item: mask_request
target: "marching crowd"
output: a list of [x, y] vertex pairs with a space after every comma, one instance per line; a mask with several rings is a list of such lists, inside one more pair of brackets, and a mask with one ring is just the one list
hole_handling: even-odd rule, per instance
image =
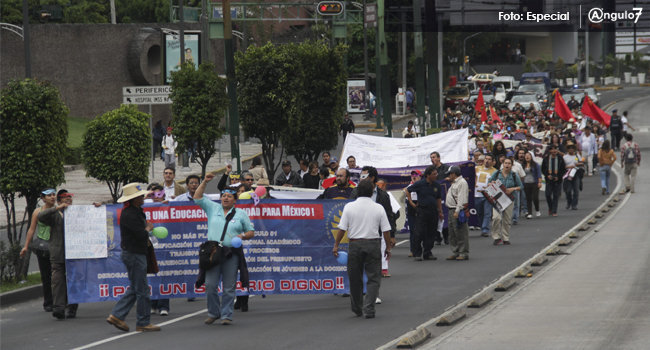
[[[452, 253], [446, 260], [469, 260], [469, 230], [481, 230], [481, 236], [493, 238], [493, 245], [510, 245], [510, 225], [517, 225], [522, 217], [531, 219], [542, 215], [539, 201], [540, 191], [544, 192], [549, 216], [557, 217], [563, 191], [567, 210], [578, 210], [583, 176], [600, 175], [601, 195], [610, 194], [610, 169], [618, 159], [624, 172], [624, 193], [633, 192], [636, 172], [641, 160], [640, 149], [629, 130], [634, 130], [627, 120], [627, 111], [621, 117], [614, 109], [609, 120], [599, 122], [581, 112], [575, 104], [570, 116], [558, 114], [553, 105], [543, 111], [517, 106], [511, 110], [489, 106], [491, 116], [462, 102], [454, 112], [448, 108], [442, 119], [442, 131], [467, 127], [469, 133], [469, 160], [475, 163], [474, 206], [477, 224], [470, 226], [470, 188], [459, 166], [443, 164], [437, 151], [430, 152], [431, 164], [424, 171], [412, 170], [410, 184], [404, 189], [406, 222], [409, 231], [410, 255], [416, 261], [438, 259], [431, 253], [434, 245], [448, 244]], [[124, 320], [130, 309], [137, 304], [137, 331], [157, 331], [161, 328], [150, 323], [150, 313], [157, 311], [163, 316], [169, 313], [169, 299], [151, 300], [147, 286], [147, 251], [151, 245], [149, 237], [153, 226], [145, 220], [142, 205], [147, 202], [193, 201], [206, 212], [208, 219], [208, 239], [228, 248], [226, 259], [204, 271], [202, 282], [215, 292], [207, 292], [208, 316], [204, 323], [211, 324], [218, 320], [226, 326], [232, 322], [233, 308], [248, 311], [248, 297], [235, 297], [235, 277], [247, 278], [244, 252], [231, 244], [237, 239], [251, 239], [254, 234], [248, 215], [234, 206], [239, 197], [271, 183], [260, 157], [253, 159], [251, 168], [234, 179], [229, 166], [219, 181], [220, 204], [204, 198], [205, 186], [215, 176], [209, 173], [204, 180], [195, 175], [187, 176], [184, 187], [175, 181], [174, 154], [177, 145], [169, 129], [159, 142], [166, 160], [162, 184], [152, 183], [146, 189], [136, 183], [127, 185], [118, 203], [125, 203], [120, 221], [122, 260], [127, 269], [131, 287], [112, 310], [107, 322], [124, 331], [130, 330]], [[343, 165], [328, 152], [323, 152], [321, 165], [314, 161], [299, 160], [299, 171], [293, 171], [290, 160], [283, 161], [281, 171], [272, 182], [274, 186], [301, 187], [322, 190], [321, 199], [353, 199], [344, 208], [332, 253], [339, 256], [339, 244], [346, 230], [349, 241], [347, 265], [350, 282], [351, 309], [358, 316], [375, 317], [374, 304], [379, 302], [380, 277], [389, 277], [388, 264], [395, 241], [396, 222], [401, 206], [386, 188], [386, 182], [372, 165], [358, 166], [354, 156], [349, 156]], [[65, 283], [65, 258], [63, 244], [65, 209], [72, 204], [72, 195], [64, 190], [45, 189], [41, 196], [44, 205], [35, 211], [21, 256], [31, 249], [37, 254], [44, 290], [44, 309], [59, 319], [76, 317], [77, 305], [68, 304]], [[505, 206], [496, 205], [494, 194], [487, 190], [494, 183], [500, 184], [502, 193], [510, 199]], [[406, 138], [422, 136], [412, 121], [401, 134]], [[341, 130], [344, 135], [355, 130], [347, 115]], [[224, 291], [220, 300], [215, 285], [224, 282]], [[363, 301], [363, 273], [367, 276], [367, 293]], [[444, 199], [441, 181], [446, 179], [449, 183]], [[443, 204], [448, 211], [448, 221], [444, 225]]]

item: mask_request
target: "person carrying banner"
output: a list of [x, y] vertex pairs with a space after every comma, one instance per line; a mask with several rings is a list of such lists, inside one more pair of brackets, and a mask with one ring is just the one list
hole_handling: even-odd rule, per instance
[[73, 194], [64, 189], [58, 191], [57, 196], [57, 206], [40, 211], [37, 220], [50, 227], [49, 254], [52, 274], [51, 279], [52, 286], [53, 310], [52, 314], [56, 319], [74, 318], [76, 315], [78, 304], [68, 304], [67, 293], [65, 258], [65, 249], [64, 220], [66, 208], [72, 204], [72, 198]]
[[140, 332], [161, 331], [160, 327], [150, 323], [151, 304], [150, 299], [150, 291], [147, 276], [147, 253], [150, 245], [149, 234], [153, 229], [153, 223], [147, 223], [145, 214], [142, 208], [145, 196], [149, 193], [141, 184], [131, 183], [123, 187], [123, 195], [118, 199], [117, 203], [125, 203], [119, 219], [121, 239], [121, 258], [127, 270], [130, 285], [115, 306], [107, 319], [108, 323], [123, 331], [129, 332], [129, 328], [124, 320], [135, 303], [137, 316], [136, 330]]
[[[360, 317], [365, 314], [365, 318], [375, 318], [375, 302], [378, 296], [381, 280], [381, 242], [382, 236], [386, 246], [383, 255], [390, 260], [391, 252], [390, 234], [391, 226], [383, 207], [370, 198], [373, 193], [374, 183], [369, 179], [363, 179], [356, 189], [357, 197], [355, 201], [345, 205], [339, 222], [334, 245], [332, 253], [337, 258], [339, 245], [346, 231], [350, 242], [347, 263], [347, 268], [350, 284], [350, 293], [351, 311]], [[366, 291], [365, 299], [363, 299], [363, 274], [364, 270], [367, 276]]]
[[[230, 188], [223, 189], [221, 195], [221, 204], [216, 203], [203, 196], [206, 186], [216, 175], [208, 173], [194, 194], [194, 201], [205, 211], [208, 222], [208, 241], [219, 241], [223, 247], [233, 248], [232, 239], [237, 237], [244, 241], [254, 237], [253, 227], [249, 218], [245, 211], [235, 208], [236, 196], [236, 189]], [[220, 263], [205, 271], [205, 285], [207, 298], [208, 316], [204, 323], [209, 325], [221, 318], [221, 325], [231, 325], [233, 316], [233, 305], [236, 289], [237, 272], [245, 263], [243, 249], [238, 249], [231, 249], [232, 254], [226, 257]], [[222, 282], [222, 297], [220, 302], [217, 287], [220, 281]]]
[[[49, 250], [49, 243], [51, 228], [38, 220], [38, 215], [41, 211], [53, 208], [56, 202], [56, 190], [51, 188], [42, 191], [40, 197], [44, 205], [34, 210], [30, 226], [27, 235], [24, 246], [20, 252], [20, 257], [23, 258], [29, 249], [33, 239], [35, 243], [31, 250], [36, 254], [40, 273], [44, 298], [43, 307], [46, 312], [52, 312], [53, 308], [52, 287], [51, 279], [52, 273]], [[33, 237], [36, 232], [36, 238]]]

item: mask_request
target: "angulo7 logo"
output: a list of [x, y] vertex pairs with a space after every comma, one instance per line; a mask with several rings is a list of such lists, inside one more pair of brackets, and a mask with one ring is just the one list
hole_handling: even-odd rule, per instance
[[626, 10], [622, 12], [606, 12], [601, 8], [591, 8], [588, 13], [588, 18], [590, 22], [595, 23], [600, 23], [605, 20], [611, 22], [615, 22], [618, 20], [634, 20], [635, 25], [637, 23], [644, 9], [640, 7], [635, 7], [630, 11]]

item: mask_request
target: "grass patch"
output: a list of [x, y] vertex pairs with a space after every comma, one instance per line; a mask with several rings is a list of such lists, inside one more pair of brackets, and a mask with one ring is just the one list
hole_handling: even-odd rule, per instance
[[17, 282], [13, 281], [3, 281], [0, 285], [0, 293], [11, 291], [21, 288], [34, 285], [41, 284], [40, 272], [35, 272], [37, 273], [28, 274], [26, 281]]
[[80, 147], [82, 144], [82, 138], [84, 133], [86, 129], [86, 124], [91, 121], [89, 119], [74, 117], [69, 116], [67, 120], [68, 126], [68, 145], [71, 147]]

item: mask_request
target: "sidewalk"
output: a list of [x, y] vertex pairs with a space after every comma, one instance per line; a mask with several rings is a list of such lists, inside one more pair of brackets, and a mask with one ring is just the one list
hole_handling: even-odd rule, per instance
[[[86, 171], [80, 166], [66, 166], [65, 178], [65, 182], [56, 188], [58, 189], [65, 189], [74, 194], [74, 204], [83, 205], [93, 204], [93, 202], [112, 203], [112, 199], [107, 184], [86, 176]], [[220, 152], [215, 153], [208, 163], [206, 171], [211, 171], [220, 170], [224, 167], [226, 162], [231, 160], [230, 147], [228, 142], [221, 141], [222, 148]], [[248, 160], [261, 153], [262, 149], [261, 144], [245, 142], [240, 144], [240, 153], [242, 162]], [[189, 163], [189, 168], [184, 168], [177, 158], [176, 171], [176, 179], [181, 180], [191, 174], [201, 174], [201, 166], [197, 163]], [[154, 162], [154, 177], [151, 176], [151, 165], [149, 168], [149, 183], [154, 182], [162, 183], [163, 179], [162, 175], [164, 167], [164, 162], [158, 157]], [[16, 198], [16, 218], [18, 222], [22, 222], [26, 205], [24, 198]], [[6, 210], [2, 204], [0, 211], [0, 229], [7, 226]]]

